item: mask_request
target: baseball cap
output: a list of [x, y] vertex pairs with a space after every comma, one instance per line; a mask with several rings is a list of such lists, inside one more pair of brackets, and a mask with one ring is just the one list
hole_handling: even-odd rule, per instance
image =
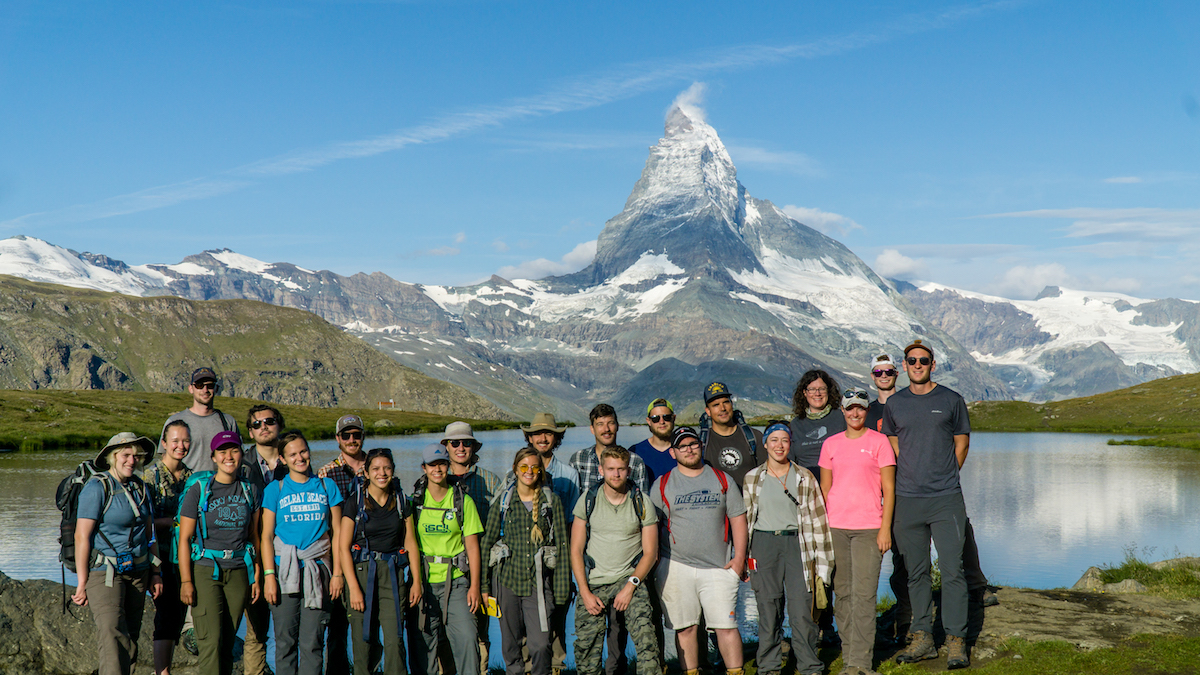
[[700, 439], [697, 433], [690, 427], [680, 427], [675, 429], [673, 434], [671, 443], [672, 447], [678, 447], [682, 441], [688, 438], [692, 438], [699, 442]]
[[705, 388], [705, 406], [715, 400], [722, 398], [733, 398], [727, 386], [721, 382], [713, 382]]
[[883, 367], [889, 367], [894, 369], [897, 368], [890, 355], [886, 353], [881, 353], [873, 357], [869, 366], [869, 370], [874, 370]]
[[242, 445], [242, 441], [238, 433], [234, 431], [221, 431], [215, 435], [210, 443], [210, 452], [214, 452], [223, 447], [229, 445], [236, 445], [240, 447]]
[[432, 464], [439, 461], [444, 461], [449, 462], [449, 455], [445, 447], [439, 443], [426, 445], [423, 450], [422, 459], [422, 464]]
[[904, 352], [906, 356], [912, 349], [922, 349], [928, 352], [933, 359], [934, 355], [934, 351], [932, 347], [926, 344], [920, 339], [915, 339], [911, 344], [905, 347]]
[[842, 409], [847, 409], [853, 406], [857, 405], [865, 408], [869, 407], [869, 398], [867, 393], [864, 389], [857, 387], [844, 390], [842, 394], [841, 403]]
[[653, 408], [662, 406], [663, 407], [667, 407], [672, 413], [674, 412], [672, 404], [666, 399], [661, 397], [655, 399], [648, 405], [646, 414], [649, 416]]
[[341, 417], [337, 420], [335, 432], [336, 434], [340, 434], [344, 429], [355, 429], [364, 430], [365, 428], [360, 416], [349, 414]]
[[193, 385], [201, 381], [208, 380], [218, 381], [216, 373], [210, 368], [204, 366], [193, 371], [190, 381]]

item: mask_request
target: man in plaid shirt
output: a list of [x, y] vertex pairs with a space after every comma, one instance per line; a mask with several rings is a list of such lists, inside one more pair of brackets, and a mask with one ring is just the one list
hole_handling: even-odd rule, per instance
[[[493, 500], [502, 488], [502, 479], [491, 471], [476, 466], [478, 459], [477, 453], [483, 444], [473, 436], [473, 428], [467, 422], [457, 421], [448, 425], [440, 442], [446, 447], [450, 458], [450, 470], [449, 479], [452, 484], [461, 484], [474, 503], [481, 522], [486, 523]], [[476, 613], [478, 643], [480, 656], [480, 675], [487, 675], [490, 645], [489, 628], [489, 618], [482, 607]]]

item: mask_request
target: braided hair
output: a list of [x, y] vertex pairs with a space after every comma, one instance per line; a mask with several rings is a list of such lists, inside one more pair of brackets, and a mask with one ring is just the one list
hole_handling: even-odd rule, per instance
[[536, 481], [533, 486], [534, 490], [531, 513], [533, 524], [531, 531], [531, 541], [535, 544], [541, 544], [544, 539], [544, 534], [541, 528], [539, 502], [542, 496], [542, 488], [546, 479], [541, 457], [536, 448], [526, 447], [517, 452], [513, 462], [513, 476], [519, 476], [517, 468], [521, 461], [527, 458], [536, 458], [543, 471], [539, 473]]

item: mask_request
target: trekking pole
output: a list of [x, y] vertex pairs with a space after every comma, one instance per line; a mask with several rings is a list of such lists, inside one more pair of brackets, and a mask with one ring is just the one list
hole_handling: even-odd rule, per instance
[[67, 607], [67, 598], [65, 582], [65, 565], [60, 565], [61, 572], [62, 576], [62, 614], [65, 615]]

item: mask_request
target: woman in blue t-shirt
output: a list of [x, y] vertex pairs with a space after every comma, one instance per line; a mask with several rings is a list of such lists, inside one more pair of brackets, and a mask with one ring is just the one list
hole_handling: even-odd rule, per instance
[[153, 506], [144, 484], [135, 474], [143, 461], [154, 452], [154, 441], [125, 431], [112, 437], [92, 463], [97, 472], [79, 493], [74, 543], [77, 566], [78, 586], [71, 599], [77, 604], [90, 606], [96, 625], [100, 675], [128, 675], [136, 662], [146, 591], [156, 599], [163, 588], [158, 566], [158, 550], [153, 534]]
[[289, 473], [282, 479], [268, 485], [263, 495], [261, 556], [264, 563], [264, 595], [272, 607], [276, 643], [275, 662], [278, 675], [320, 675], [323, 669], [324, 628], [328, 621], [328, 599], [340, 597], [343, 586], [340, 556], [332, 556], [332, 523], [340, 523], [342, 515], [342, 494], [332, 479], [310, 476], [310, 450], [302, 432], [292, 430], [282, 435], [279, 442]]
[[181, 602], [193, 607], [192, 613], [199, 653], [200, 671], [208, 675], [228, 675], [232, 672], [234, 640], [247, 602], [254, 603], [260, 595], [259, 564], [255, 559], [251, 538], [257, 530], [261, 495], [257, 487], [237, 476], [242, 459], [241, 439], [236, 431], [221, 431], [210, 442], [210, 456], [216, 467], [215, 474], [206, 472], [191, 481], [181, 500], [178, 550]]

